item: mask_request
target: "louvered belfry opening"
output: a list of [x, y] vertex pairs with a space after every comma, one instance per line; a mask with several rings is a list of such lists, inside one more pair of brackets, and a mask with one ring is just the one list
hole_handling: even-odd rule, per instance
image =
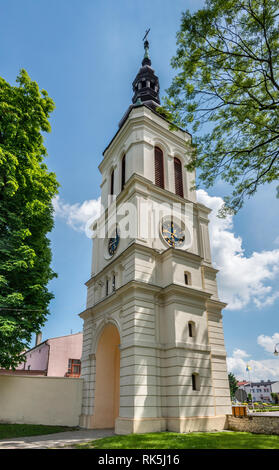
[[155, 147], [155, 184], [160, 187], [163, 188], [164, 188], [164, 172], [163, 157], [163, 153], [161, 149], [157, 147]]
[[174, 168], [175, 188], [175, 193], [180, 196], [183, 197], [183, 187], [182, 168], [181, 161], [177, 158], [175, 156], [174, 161]]
[[125, 176], [126, 170], [126, 155], [124, 155], [122, 159], [121, 166], [122, 167], [121, 170], [121, 190], [123, 190], [125, 183], [126, 174]]

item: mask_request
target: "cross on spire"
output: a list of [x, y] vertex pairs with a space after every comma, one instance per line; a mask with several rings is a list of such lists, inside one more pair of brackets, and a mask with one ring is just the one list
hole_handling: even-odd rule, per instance
[[151, 28], [147, 29], [145, 34], [143, 38], [144, 44], [145, 53], [144, 55], [144, 59], [148, 59], [149, 61], [149, 40], [148, 42], [147, 37], [150, 31], [150, 29]]
[[143, 41], [146, 39], [148, 34], [149, 34], [150, 30], [150, 27], [147, 31], [146, 29], [145, 36], [143, 37]]

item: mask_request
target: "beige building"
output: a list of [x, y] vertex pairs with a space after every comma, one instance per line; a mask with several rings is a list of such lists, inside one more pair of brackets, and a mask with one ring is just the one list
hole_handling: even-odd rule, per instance
[[146, 40], [142, 66], [133, 83], [133, 102], [120, 122], [118, 131], [105, 150], [99, 168], [102, 175], [101, 192], [103, 212], [97, 223], [93, 224], [96, 236], [93, 241], [92, 273], [87, 285], [87, 309], [80, 314], [84, 321], [82, 364], [82, 376], [84, 380], [81, 426], [91, 428], [115, 428], [116, 433], [147, 432], [167, 430], [181, 432], [196, 430], [219, 430], [224, 428], [227, 414], [231, 414], [231, 407], [221, 313], [225, 305], [219, 300], [216, 281], [216, 270], [212, 267], [208, 228], [208, 216], [210, 210], [196, 201], [196, 193], [191, 188], [195, 175], [186, 171], [187, 147], [192, 137], [183, 130], [170, 131], [168, 122], [155, 111], [159, 102], [159, 81], [152, 68]]

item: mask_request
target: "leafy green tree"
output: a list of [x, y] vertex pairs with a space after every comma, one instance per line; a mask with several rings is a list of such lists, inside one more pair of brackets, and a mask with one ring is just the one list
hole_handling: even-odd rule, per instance
[[278, 404], [279, 402], [279, 397], [278, 393], [276, 393], [272, 392], [271, 395], [272, 398], [275, 404]]
[[176, 125], [189, 128], [194, 134], [193, 145], [188, 170], [200, 169], [199, 177], [206, 187], [212, 186], [218, 176], [233, 186], [232, 193], [225, 198], [225, 205], [221, 213], [236, 212], [241, 208], [246, 197], [253, 195], [260, 185], [277, 180], [279, 175], [279, 0], [206, 0], [204, 8], [192, 14], [188, 11], [183, 13], [180, 30], [177, 35], [177, 54], [172, 60], [172, 66], [179, 71], [173, 80], [161, 111]]
[[47, 319], [49, 302], [53, 296], [47, 289], [47, 284], [55, 275], [50, 266], [51, 260], [50, 243], [46, 235], [53, 227], [53, 214], [52, 199], [58, 190], [58, 184], [54, 173], [48, 171], [44, 158], [47, 154], [42, 132], [50, 132], [49, 116], [54, 108], [54, 103], [45, 90], [40, 91], [37, 83], [31, 80], [26, 71], [22, 70], [17, 78], [18, 86], [12, 86], [0, 77], [0, 277], [0, 368], [15, 368], [20, 361], [20, 354], [30, 343], [32, 333], [39, 332]]
[[235, 396], [235, 393], [238, 389], [238, 383], [236, 378], [233, 373], [229, 373], [228, 376], [229, 384], [230, 388], [230, 392], [231, 398], [232, 400]]

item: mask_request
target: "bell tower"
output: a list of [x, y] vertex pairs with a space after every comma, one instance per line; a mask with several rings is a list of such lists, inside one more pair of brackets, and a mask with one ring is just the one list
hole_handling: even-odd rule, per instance
[[102, 175], [101, 190], [102, 214], [93, 225], [94, 234], [91, 276], [87, 283], [87, 309], [79, 315], [84, 319], [82, 365], [84, 383], [81, 426], [89, 428], [115, 428], [116, 433], [171, 431], [181, 432], [225, 429], [226, 415], [231, 413], [231, 407], [222, 322], [222, 310], [226, 305], [219, 300], [216, 279], [217, 270], [212, 267], [208, 227], [209, 209], [196, 201], [196, 193], [191, 188], [196, 175], [186, 171], [187, 147], [192, 137], [182, 129], [170, 130], [168, 121], [156, 111], [159, 104], [159, 80], [151, 66], [148, 41], [145, 37], [142, 65], [132, 85], [134, 93], [131, 104], [119, 124], [119, 129], [105, 150], [99, 168]]

